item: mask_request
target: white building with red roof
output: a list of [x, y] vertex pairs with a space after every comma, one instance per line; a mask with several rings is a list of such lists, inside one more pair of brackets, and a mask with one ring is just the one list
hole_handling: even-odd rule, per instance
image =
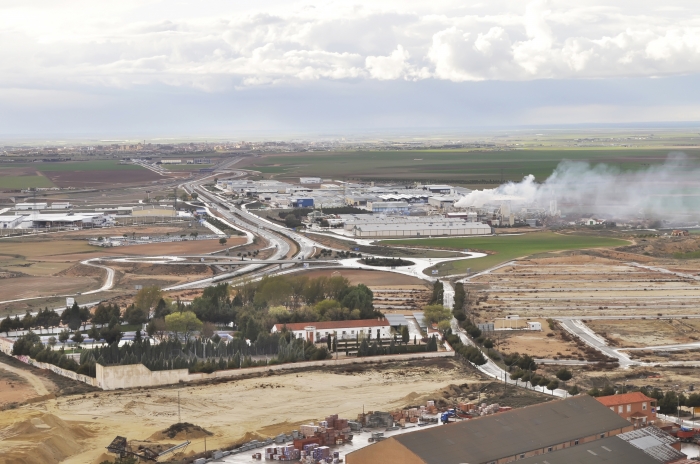
[[286, 330], [292, 333], [295, 338], [303, 338], [312, 342], [316, 342], [329, 336], [334, 334], [340, 339], [354, 339], [361, 334], [372, 339], [383, 338], [389, 338], [391, 335], [391, 328], [388, 320], [382, 318], [380, 319], [350, 320], [301, 323], [275, 324], [272, 329], [271, 333], [281, 332], [286, 326]]

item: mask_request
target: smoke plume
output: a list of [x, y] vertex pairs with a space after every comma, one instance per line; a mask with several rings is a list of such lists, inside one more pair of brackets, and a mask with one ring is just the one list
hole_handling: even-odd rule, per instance
[[646, 217], [688, 219], [700, 217], [700, 167], [695, 160], [690, 160], [684, 153], [670, 153], [662, 164], [648, 166], [636, 171], [621, 171], [618, 167], [605, 164], [592, 165], [586, 162], [562, 161], [548, 178], [543, 183], [537, 183], [533, 175], [527, 175], [520, 183], [508, 182], [494, 189], [474, 190], [456, 203], [456, 207], [482, 207], [486, 205], [500, 206], [506, 200], [514, 211], [519, 207], [549, 208], [554, 199], [562, 213], [578, 213], [595, 214], [602, 218], [621, 218]]

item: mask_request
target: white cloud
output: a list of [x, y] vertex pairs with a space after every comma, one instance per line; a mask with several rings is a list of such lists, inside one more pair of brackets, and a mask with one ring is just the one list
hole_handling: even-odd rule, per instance
[[409, 65], [407, 61], [411, 55], [399, 44], [396, 49], [388, 56], [368, 56], [365, 60], [365, 65], [368, 70], [370, 77], [381, 80], [391, 80], [403, 77]]
[[72, 84], [117, 87], [157, 83], [213, 90], [238, 86], [272, 84], [294, 81], [362, 79], [385, 80], [435, 79], [453, 81], [513, 80], [665, 76], [700, 72], [700, 13], [691, 2], [679, 0], [660, 7], [648, 0], [629, 2], [627, 7], [602, 5], [589, 0], [534, 0], [524, 4], [502, 0], [485, 3], [439, 0], [430, 2], [380, 0], [351, 3], [320, 0], [317, 4], [262, 1], [251, 7], [214, 0], [172, 2], [126, 0], [106, 6], [84, 0], [8, 1], [0, 10], [0, 66], [0, 86], [56, 86]]

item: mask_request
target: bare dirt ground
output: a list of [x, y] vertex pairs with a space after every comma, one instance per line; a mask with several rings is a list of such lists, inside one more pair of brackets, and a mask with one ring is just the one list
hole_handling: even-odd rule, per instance
[[52, 295], [67, 294], [79, 292], [92, 288], [99, 288], [101, 280], [96, 278], [82, 277], [48, 276], [44, 277], [22, 277], [0, 280], [0, 301], [10, 300], [37, 296], [38, 291], [44, 295]]
[[695, 327], [687, 325], [685, 321], [660, 320], [637, 320], [632, 323], [628, 321], [604, 320], [592, 320], [585, 324], [600, 335], [605, 337], [613, 346], [627, 348], [638, 348], [649, 346], [667, 345], [697, 342], [700, 338], [700, 334]]
[[488, 334], [498, 345], [499, 350], [509, 353], [517, 352], [530, 355], [535, 358], [544, 358], [549, 359], [553, 358], [566, 357], [580, 358], [584, 356], [582, 352], [578, 349], [576, 344], [571, 341], [567, 341], [557, 336], [557, 332], [550, 329], [546, 320], [535, 318], [530, 319], [531, 322], [540, 322], [542, 326], [542, 331], [517, 330], [509, 331], [497, 331], [492, 334]]
[[[100, 287], [104, 281], [105, 271], [93, 267], [81, 265], [80, 261], [97, 257], [112, 256], [149, 256], [203, 254], [222, 251], [229, 247], [245, 243], [245, 237], [235, 237], [229, 239], [225, 247], [216, 240], [191, 240], [183, 242], [162, 243], [106, 248], [92, 246], [83, 240], [33, 240], [0, 242], [0, 301], [4, 301], [39, 296], [63, 295], [73, 293], [80, 293]], [[121, 273], [117, 275], [115, 285], [136, 285], [171, 284], [185, 281], [213, 274], [207, 266], [174, 266], [124, 265]], [[103, 263], [109, 267], [111, 263]]]
[[55, 374], [51, 371], [39, 369], [27, 365], [13, 358], [0, 353], [0, 410], [11, 409], [27, 401], [38, 401], [58, 396], [89, 392], [96, 390], [92, 387]]
[[[486, 320], [510, 314], [517, 314], [535, 317], [545, 317], [575, 315], [628, 315], [687, 314], [692, 312], [694, 303], [700, 295], [700, 281], [631, 265], [629, 261], [614, 260], [595, 252], [579, 253], [546, 258], [517, 260], [515, 263], [471, 280], [468, 286], [480, 296], [481, 300], [475, 309]], [[684, 263], [687, 272], [697, 268], [695, 263]], [[644, 265], [665, 265], [661, 262], [652, 262]]]
[[[298, 428], [300, 424], [319, 419], [334, 413], [353, 419], [363, 410], [391, 410], [422, 401], [450, 385], [480, 382], [472, 371], [450, 360], [430, 360], [372, 366], [352, 366], [326, 371], [319, 370], [270, 376], [204, 385], [186, 385], [170, 388], [119, 391], [61, 397], [0, 413], [0, 435], [6, 438], [0, 441], [0, 463], [43, 463], [62, 462], [68, 464], [95, 463], [104, 458], [104, 448], [117, 434], [132, 439], [153, 441], [157, 433], [178, 421], [178, 390], [180, 394], [181, 421], [195, 424], [214, 433], [206, 439], [208, 449], [230, 445], [243, 440], [271, 436]], [[204, 438], [193, 438], [187, 454], [204, 451]], [[55, 443], [63, 438], [67, 445], [59, 447]]]
[[432, 294], [432, 289], [426, 285], [394, 285], [376, 286], [372, 285], [370, 288], [374, 295], [373, 305], [383, 312], [408, 314], [421, 309], [428, 304]]

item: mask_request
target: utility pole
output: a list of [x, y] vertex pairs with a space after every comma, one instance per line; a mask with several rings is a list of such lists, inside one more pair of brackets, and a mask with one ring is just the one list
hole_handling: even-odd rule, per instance
[[181, 418], [180, 401], [180, 391], [178, 388], [178, 423], [181, 423]]

